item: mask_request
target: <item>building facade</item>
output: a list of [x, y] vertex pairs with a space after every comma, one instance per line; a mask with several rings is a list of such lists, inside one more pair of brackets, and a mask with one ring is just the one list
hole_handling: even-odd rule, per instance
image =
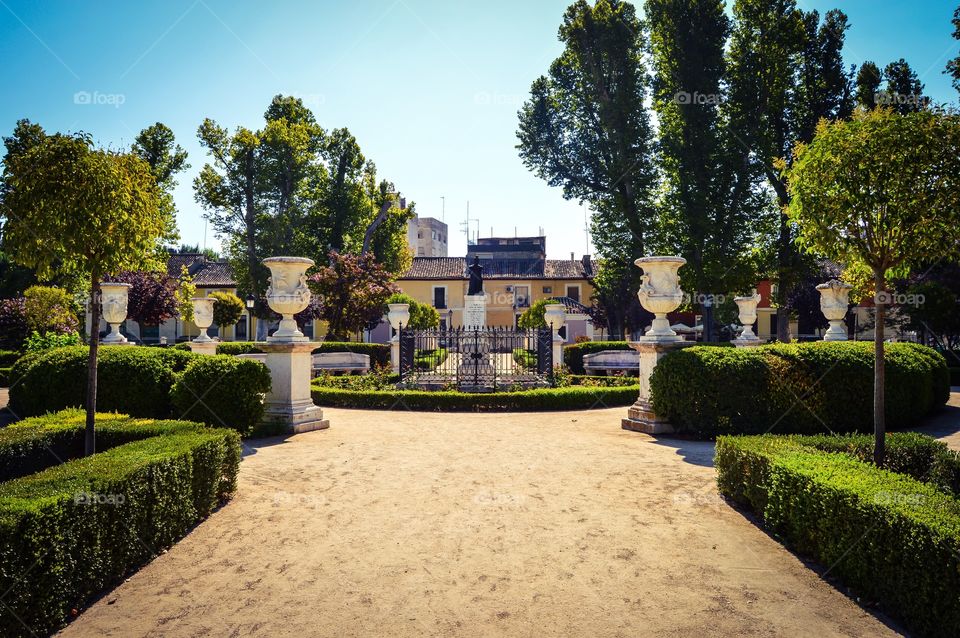
[[448, 257], [448, 228], [446, 223], [431, 217], [414, 217], [408, 221], [407, 237], [409, 246], [414, 257]]

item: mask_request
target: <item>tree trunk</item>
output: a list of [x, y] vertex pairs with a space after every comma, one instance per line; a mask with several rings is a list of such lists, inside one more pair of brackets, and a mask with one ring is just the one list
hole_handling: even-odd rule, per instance
[[875, 351], [874, 394], [874, 422], [875, 438], [874, 463], [879, 467], [884, 466], [885, 456], [885, 383], [884, 332], [885, 308], [884, 300], [885, 278], [884, 273], [875, 273], [876, 307], [876, 322], [874, 339]]
[[91, 277], [91, 323], [88, 362], [88, 375], [86, 409], [85, 446], [85, 455], [89, 456], [95, 453], [95, 421], [97, 390], [97, 361], [99, 342], [100, 304], [100, 289], [99, 274], [94, 272]]

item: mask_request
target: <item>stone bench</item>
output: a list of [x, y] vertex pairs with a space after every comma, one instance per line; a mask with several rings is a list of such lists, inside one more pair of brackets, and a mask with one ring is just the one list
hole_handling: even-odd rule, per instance
[[[316, 377], [325, 372], [345, 374], [365, 374], [370, 372], [370, 356], [365, 354], [346, 352], [332, 352], [312, 354], [312, 377]], [[240, 357], [253, 359], [265, 363], [267, 355], [260, 353], [237, 355]]]
[[584, 371], [589, 375], [609, 374], [611, 372], [639, 373], [639, 353], [634, 350], [605, 350], [584, 355], [583, 360]]

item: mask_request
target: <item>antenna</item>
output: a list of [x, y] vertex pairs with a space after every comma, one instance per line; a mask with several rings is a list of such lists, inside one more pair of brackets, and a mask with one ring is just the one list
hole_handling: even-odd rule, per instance
[[441, 196], [442, 204], [442, 220], [440, 220], [445, 222], [445, 196]]
[[583, 204], [584, 216], [584, 227], [586, 250], [586, 254], [591, 254], [590, 237], [589, 219], [587, 207], [586, 203]]

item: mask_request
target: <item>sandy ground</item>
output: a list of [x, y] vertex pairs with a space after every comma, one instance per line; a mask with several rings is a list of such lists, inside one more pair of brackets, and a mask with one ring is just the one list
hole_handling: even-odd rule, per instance
[[672, 636], [889, 636], [896, 632], [842, 594], [716, 494], [711, 443], [659, 439], [621, 430], [619, 423], [625, 408], [576, 413], [457, 415], [427, 413], [326, 410], [332, 429], [259, 443], [243, 461], [238, 496], [171, 549], [91, 607], [63, 632], [63, 636]]

